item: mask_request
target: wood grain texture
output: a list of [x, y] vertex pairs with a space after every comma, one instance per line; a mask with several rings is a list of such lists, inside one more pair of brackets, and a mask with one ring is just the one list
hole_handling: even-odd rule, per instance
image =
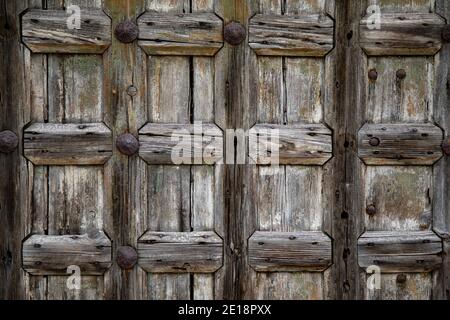
[[33, 9], [28, 11], [22, 18], [22, 39], [26, 46], [34, 53], [82, 53], [101, 54], [107, 49], [111, 42], [112, 31], [110, 18], [100, 10], [91, 8], [88, 10], [82, 8], [80, 29], [75, 29], [68, 28], [67, 22], [70, 15], [64, 10], [45, 10]]
[[249, 139], [250, 157], [258, 164], [266, 164], [271, 157], [278, 158], [278, 164], [303, 165], [322, 165], [328, 161], [332, 156], [332, 132], [325, 125], [319, 124], [307, 124], [303, 125], [299, 124], [286, 126], [271, 124], [258, 124], [249, 131]]
[[249, 46], [259, 55], [276, 56], [323, 57], [333, 49], [334, 39], [334, 23], [332, 19], [325, 15], [315, 14], [304, 14], [291, 16], [268, 14], [257, 14], [250, 20], [249, 27]]
[[379, 29], [370, 29], [373, 19], [370, 15], [363, 18], [360, 25], [360, 42], [361, 46], [368, 55], [375, 56], [400, 55], [406, 56], [413, 55], [433, 55], [437, 53], [442, 46], [441, 32], [445, 22], [439, 15], [432, 13], [397, 12], [399, 13], [383, 13], [381, 16], [381, 25]]
[[178, 55], [201, 56], [211, 56], [215, 55], [223, 45], [223, 25], [222, 20], [213, 13], [203, 13], [199, 12], [193, 13], [165, 13], [147, 12], [138, 19], [139, 33], [139, 44], [148, 55]]
[[138, 260], [139, 266], [148, 272], [157, 273], [211, 273], [216, 271], [222, 266], [223, 246], [222, 239], [214, 232], [203, 231], [189, 232], [152, 232], [148, 231], [138, 240]]
[[[443, 133], [440, 128], [432, 124], [365, 124], [358, 133], [358, 156], [368, 165], [432, 165], [442, 157], [442, 151], [441, 147], [443, 140]], [[370, 141], [379, 141], [379, 145], [371, 146]]]
[[223, 136], [222, 132], [216, 125], [212, 124], [185, 125], [181, 124], [167, 124], [151, 123], [144, 126], [139, 133], [140, 146], [139, 155], [149, 164], [213, 164], [222, 159], [223, 153]]
[[23, 268], [28, 272], [34, 275], [67, 275], [67, 268], [74, 265], [80, 267], [81, 271], [83, 275], [102, 275], [111, 265], [112, 259], [111, 246], [111, 242], [103, 233], [99, 233], [95, 238], [91, 238], [87, 235], [70, 235], [58, 236], [34, 235], [27, 239], [23, 244]]
[[321, 232], [272, 232], [256, 231], [249, 240], [249, 263], [256, 271], [263, 272], [285, 272], [308, 271], [324, 271], [331, 263], [332, 248], [331, 247], [331, 241], [326, 235]]
[[36, 165], [89, 165], [104, 164], [112, 155], [112, 132], [102, 123], [68, 124], [34, 123], [24, 130], [24, 153], [25, 157]]
[[429, 272], [438, 268], [442, 263], [442, 252], [443, 248], [442, 241], [436, 234], [431, 231], [371, 231], [363, 234], [358, 241], [358, 259], [360, 267], [366, 268], [372, 265], [380, 266], [382, 273], [415, 272]]

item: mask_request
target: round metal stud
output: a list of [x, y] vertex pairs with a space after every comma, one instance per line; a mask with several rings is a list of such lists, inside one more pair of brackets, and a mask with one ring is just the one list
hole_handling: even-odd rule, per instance
[[14, 151], [17, 147], [19, 142], [19, 140], [17, 136], [14, 132], [7, 130], [6, 131], [0, 132], [0, 152], [3, 153], [10, 153]]
[[224, 29], [224, 38], [226, 42], [230, 44], [235, 46], [238, 45], [244, 41], [246, 37], [246, 30], [244, 26], [238, 22], [233, 21], [227, 24]]
[[370, 138], [369, 142], [370, 146], [371, 146], [375, 147], [380, 145], [380, 139], [376, 137], [371, 137], [373, 138]]
[[376, 209], [375, 205], [371, 204], [372, 205], [368, 205], [366, 208], [366, 213], [370, 216], [374, 216], [376, 213]]
[[138, 27], [135, 23], [129, 20], [120, 23], [116, 26], [115, 33], [116, 38], [123, 43], [130, 43], [136, 40], [139, 32]]
[[138, 258], [136, 250], [133, 247], [127, 246], [118, 247], [116, 260], [120, 268], [124, 270], [129, 270], [133, 268], [136, 265]]
[[130, 133], [126, 133], [119, 136], [117, 139], [116, 145], [118, 149], [121, 153], [126, 155], [131, 156], [135, 154], [139, 151], [139, 143], [137, 139], [131, 134]]
[[128, 86], [127, 93], [128, 95], [134, 97], [132, 96], [136, 96], [138, 91], [136, 87], [132, 85], [129, 88]]
[[450, 43], [450, 25], [446, 25], [443, 29], [442, 34], [442, 38], [445, 42]]
[[405, 79], [406, 77], [406, 71], [403, 69], [399, 69], [396, 73], [396, 77], [401, 80]]
[[374, 69], [373, 69], [369, 71], [368, 76], [370, 80], [376, 81], [378, 77], [378, 74], [376, 70]]

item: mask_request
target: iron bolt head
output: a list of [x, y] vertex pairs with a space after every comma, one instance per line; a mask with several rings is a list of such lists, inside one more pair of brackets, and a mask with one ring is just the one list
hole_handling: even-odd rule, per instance
[[17, 148], [19, 141], [17, 135], [13, 132], [9, 130], [5, 130], [5, 131], [0, 132], [0, 152], [3, 153], [11, 153]]
[[121, 135], [117, 138], [116, 145], [118, 149], [121, 153], [126, 155], [131, 156], [135, 154], [139, 151], [139, 143], [137, 139], [131, 134], [130, 133], [126, 133]]
[[138, 259], [138, 256], [136, 251], [133, 247], [127, 246], [118, 247], [116, 260], [120, 268], [124, 270], [129, 270], [133, 268], [136, 264]]
[[133, 86], [128, 87], [127, 92], [128, 95], [131, 96], [136, 96], [136, 95], [138, 91], [136, 87], [132, 85]]
[[368, 205], [366, 208], [366, 213], [370, 216], [374, 216], [376, 213], [376, 209], [375, 205], [371, 204], [372, 205]]
[[368, 74], [369, 79], [375, 81], [376, 81], [378, 77], [378, 73], [375, 69], [371, 69]]
[[369, 142], [370, 146], [371, 146], [375, 147], [380, 145], [380, 139], [376, 137], [371, 137], [373, 138], [370, 138]]
[[446, 25], [443, 29], [442, 34], [442, 38], [445, 42], [450, 43], [450, 24], [448, 25]]
[[403, 69], [399, 69], [396, 73], [396, 77], [401, 80], [405, 79], [406, 77], [406, 71]]
[[246, 37], [246, 30], [244, 26], [238, 22], [233, 21], [227, 24], [224, 29], [224, 38], [226, 42], [230, 44], [235, 46], [238, 45], [244, 41]]
[[118, 40], [123, 43], [130, 43], [136, 40], [139, 32], [138, 27], [135, 23], [129, 20], [126, 20], [126, 21], [119, 23], [116, 27], [115, 31], [115, 35]]

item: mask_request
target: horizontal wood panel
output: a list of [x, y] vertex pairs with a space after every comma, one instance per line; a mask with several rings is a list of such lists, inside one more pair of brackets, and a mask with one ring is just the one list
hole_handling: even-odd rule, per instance
[[[179, 156], [184, 157], [183, 164], [213, 164], [222, 159], [223, 153], [223, 133], [216, 125], [212, 124], [193, 125], [173, 124], [164, 124], [150, 123], [143, 127], [139, 132], [140, 148], [139, 155], [149, 164], [182, 164], [177, 162], [182, 160]], [[177, 159], [173, 158], [176, 154]]]
[[[360, 131], [358, 137], [358, 155], [367, 165], [432, 165], [442, 157], [442, 149], [443, 133], [440, 128], [432, 124], [365, 124]], [[370, 145], [373, 140], [379, 141], [379, 145]]]
[[80, 29], [74, 29], [68, 28], [68, 22], [70, 15], [64, 10], [42, 10], [34, 9], [27, 12], [22, 19], [22, 39], [26, 46], [34, 53], [82, 53], [101, 54], [108, 48], [111, 42], [112, 27], [110, 18], [100, 10], [90, 9], [81, 11]]
[[283, 272], [308, 271], [322, 271], [331, 265], [332, 252], [331, 239], [321, 232], [266, 232], [258, 231], [253, 234], [248, 243], [249, 249], [249, 260], [250, 264], [256, 271], [265, 272], [274, 272], [278, 271]]
[[332, 19], [327, 16], [315, 14], [294, 16], [274, 15], [269, 15], [257, 14], [250, 20], [249, 27], [249, 45], [258, 55], [279, 56], [297, 56], [320, 57], [324, 56], [333, 49], [334, 39], [334, 24]]
[[249, 131], [250, 158], [257, 164], [267, 164], [268, 157], [276, 157], [278, 152], [279, 164], [306, 165], [324, 165], [332, 156], [332, 131], [324, 125], [320, 124], [299, 124], [286, 126], [270, 124], [258, 124]]
[[223, 254], [223, 241], [216, 233], [212, 232], [147, 232], [138, 241], [138, 260], [139, 266], [148, 272], [157, 273], [183, 273], [187, 272], [194, 273], [211, 273], [216, 271], [222, 266]]
[[28, 272], [34, 275], [67, 275], [67, 268], [73, 265], [79, 267], [83, 275], [102, 275], [111, 265], [112, 257], [110, 240], [102, 232], [97, 237], [91, 238], [87, 235], [68, 235], [60, 236], [34, 235], [27, 239], [23, 244], [23, 268]]
[[102, 123], [66, 124], [42, 123], [35, 123], [26, 128], [24, 134], [24, 151], [25, 157], [36, 165], [88, 165], [103, 164], [112, 156], [112, 134], [109, 128]]
[[384, 13], [381, 17], [381, 22], [380, 29], [369, 29], [369, 25], [372, 27], [373, 20], [370, 15], [362, 19], [360, 26], [360, 43], [362, 47], [368, 55], [376, 56], [397, 55], [433, 55], [439, 51], [442, 45], [441, 35], [445, 22], [442, 18], [435, 14], [429, 13]]
[[139, 44], [148, 55], [189, 55], [214, 56], [223, 45], [223, 21], [213, 13], [195, 13], [181, 14], [163, 13], [147, 12], [138, 19], [139, 33]]
[[360, 267], [365, 268], [374, 265], [380, 267], [382, 272], [386, 273], [409, 272], [429, 272], [439, 267], [442, 263], [442, 242], [440, 238], [431, 231], [408, 231], [404, 232], [396, 231], [376, 231], [364, 233], [358, 241], [358, 258]]

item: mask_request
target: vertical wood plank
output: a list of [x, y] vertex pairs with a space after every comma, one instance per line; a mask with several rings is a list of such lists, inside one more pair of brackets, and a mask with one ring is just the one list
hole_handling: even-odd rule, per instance
[[[104, 61], [103, 68], [105, 75], [103, 90], [106, 99], [104, 103], [105, 119], [108, 126], [113, 129], [115, 140], [120, 134], [129, 133], [137, 136], [138, 129], [144, 125], [147, 119], [147, 76], [146, 69], [147, 57], [135, 43], [127, 44], [121, 43], [117, 38], [113, 37], [111, 46], [103, 57]], [[113, 156], [105, 167], [105, 174], [107, 178], [105, 196], [111, 215], [106, 222], [106, 229], [113, 239], [113, 253], [115, 258], [118, 246], [129, 246], [137, 248], [137, 239], [146, 231], [147, 207], [146, 197], [147, 191], [147, 168], [143, 161], [136, 156], [129, 157], [122, 154], [116, 149]], [[137, 266], [130, 270], [122, 270], [115, 263], [112, 268], [105, 276], [105, 286], [108, 298], [129, 299], [147, 299], [147, 274]], [[127, 1], [111, 0], [105, 0], [104, 5], [112, 20], [112, 32], [118, 24], [128, 19], [135, 22], [137, 17], [145, 10], [145, 0], [131, 0]], [[133, 85], [136, 90], [136, 95], [128, 95], [129, 89]]]
[[[179, 57], [149, 56], [148, 61], [148, 71], [149, 99], [148, 104], [150, 122], [161, 123], [190, 123], [192, 108], [191, 76], [190, 57]], [[182, 231], [187, 232], [191, 231], [190, 185], [191, 177], [191, 171], [189, 167], [171, 166], [148, 166], [148, 188], [149, 214], [148, 218], [150, 230], [157, 231]], [[150, 274], [148, 282], [148, 294], [151, 299], [191, 299], [191, 283], [189, 274]], [[159, 12], [190, 12], [190, 6], [188, 1], [179, 1], [147, 0], [147, 9]]]

